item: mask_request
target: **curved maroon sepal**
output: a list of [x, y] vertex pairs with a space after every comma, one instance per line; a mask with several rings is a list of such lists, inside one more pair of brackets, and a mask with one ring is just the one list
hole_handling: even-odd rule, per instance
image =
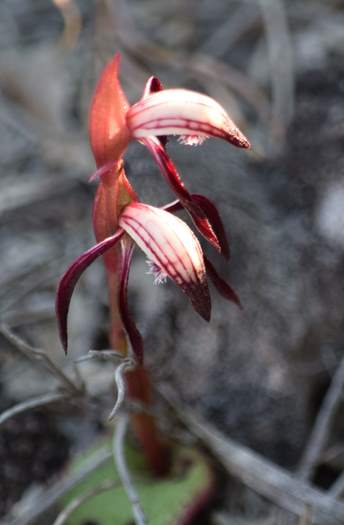
[[122, 322], [130, 342], [134, 354], [139, 364], [143, 365], [143, 342], [142, 337], [133, 320], [129, 312], [127, 298], [127, 288], [131, 262], [135, 244], [127, 239], [122, 241], [122, 251], [121, 272], [119, 298], [119, 309]]
[[198, 204], [206, 215], [216, 235], [221, 248], [221, 253], [226, 259], [230, 259], [230, 252], [229, 245], [227, 237], [222, 220], [218, 211], [216, 207], [211, 200], [204, 196], [199, 194], [192, 194], [192, 200]]
[[189, 213], [198, 230], [212, 246], [221, 252], [221, 245], [205, 213], [200, 205], [192, 199], [192, 195], [188, 191], [184, 185], [175, 166], [162, 145], [156, 137], [150, 137], [142, 139], [142, 141], [147, 147], [157, 163], [163, 175], [174, 192], [179, 198], [183, 206]]
[[[225, 258], [229, 259], [230, 255], [229, 246], [226, 234], [221, 218], [217, 209], [215, 205], [206, 197], [202, 195], [196, 194], [191, 194], [192, 200], [200, 206], [210, 222], [212, 227], [216, 234], [220, 244], [221, 248], [221, 253]], [[174, 200], [161, 208], [171, 213], [174, 213], [183, 209], [184, 207], [179, 199]]]
[[141, 98], [145, 98], [153, 93], [155, 93], [163, 90], [164, 88], [162, 83], [159, 78], [155, 76], [151, 76], [147, 81]]
[[68, 343], [67, 320], [70, 302], [74, 289], [78, 280], [82, 274], [91, 263], [108, 250], [113, 247], [124, 234], [123, 230], [119, 229], [113, 236], [108, 237], [85, 252], [75, 260], [62, 277], [58, 285], [56, 297], [56, 313], [60, 337], [65, 353], [67, 353]]
[[207, 273], [212, 282], [219, 293], [223, 297], [227, 300], [232, 302], [236, 304], [240, 309], [243, 309], [240, 300], [238, 296], [232, 287], [225, 281], [220, 277], [213, 265], [204, 255], [204, 260]]

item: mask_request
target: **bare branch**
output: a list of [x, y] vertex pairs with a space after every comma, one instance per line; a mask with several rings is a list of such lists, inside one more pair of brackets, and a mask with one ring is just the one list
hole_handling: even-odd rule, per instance
[[64, 394], [56, 392], [51, 392], [27, 400], [17, 404], [11, 407], [0, 414], [0, 427], [6, 421], [12, 417], [16, 415], [31, 409], [40, 407], [45, 406], [49, 404], [68, 399], [68, 397]]
[[131, 480], [127, 465], [126, 464], [124, 450], [124, 443], [128, 422], [128, 417], [125, 413], [119, 419], [116, 426], [113, 442], [113, 454], [118, 474], [124, 489], [126, 492], [131, 505], [136, 525], [147, 525], [147, 522], [141, 506], [138, 494]]
[[175, 401], [175, 394], [169, 390], [162, 393], [164, 397], [175, 409], [178, 415], [191, 431], [203, 441], [231, 475], [259, 494], [267, 498], [278, 506], [295, 514], [300, 517], [304, 516], [305, 509], [309, 508], [311, 515], [311, 523], [322, 525], [340, 525], [344, 523], [344, 504], [324, 493], [299, 480], [285, 470], [254, 452], [222, 434], [216, 429], [195, 415], [185, 407], [180, 407], [179, 403]]
[[107, 480], [97, 487], [92, 489], [77, 497], [72, 500], [59, 514], [56, 519], [53, 523], [53, 525], [64, 525], [71, 514], [87, 500], [103, 492], [108, 491], [114, 488], [114, 487], [119, 484], [111, 480]]
[[27, 343], [21, 338], [12, 332], [5, 324], [0, 324], [0, 334], [13, 345], [14, 348], [30, 360], [35, 360], [43, 365], [61, 384], [67, 391], [75, 395], [81, 394], [82, 392], [65, 374], [61, 369], [56, 366], [44, 350], [32, 346]]
[[327, 442], [333, 419], [340, 404], [344, 388], [344, 358], [343, 358], [333, 377], [331, 384], [324, 398], [311, 433], [308, 444], [300, 465], [299, 472], [299, 477], [304, 480], [311, 478], [317, 463], [326, 443]]

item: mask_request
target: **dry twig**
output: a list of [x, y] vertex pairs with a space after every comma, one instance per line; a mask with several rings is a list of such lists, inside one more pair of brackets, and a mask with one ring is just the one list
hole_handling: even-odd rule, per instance
[[51, 392], [27, 400], [17, 404], [4, 411], [0, 415], [0, 426], [12, 417], [28, 410], [41, 407], [64, 400], [69, 398], [64, 394], [56, 392]]
[[59, 382], [63, 388], [73, 395], [79, 395], [83, 393], [67, 376], [61, 369], [57, 367], [44, 350], [33, 347], [11, 331], [6, 325], [2, 324], [0, 326], [0, 334], [13, 345], [13, 347], [23, 355], [28, 358], [42, 364], [44, 368], [48, 370]]
[[115, 372], [115, 376], [114, 376], [117, 389], [117, 398], [115, 404], [108, 417], [108, 421], [113, 420], [119, 411], [122, 406], [125, 399], [126, 391], [126, 386], [124, 377], [124, 373], [128, 370], [132, 369], [134, 365], [134, 361], [130, 358], [127, 358], [122, 364], [117, 367]]
[[285, 470], [254, 452], [222, 434], [214, 428], [175, 401], [175, 396], [171, 391], [167, 393], [162, 393], [167, 401], [172, 404], [181, 420], [187, 425], [189, 429], [205, 443], [229, 473], [256, 492], [272, 501], [277, 506], [295, 514], [300, 517], [304, 516], [305, 509], [309, 508], [312, 515], [312, 523], [320, 525], [342, 525], [344, 521], [344, 504], [336, 500], [327, 494], [315, 489], [308, 484], [299, 480]]
[[116, 426], [113, 442], [113, 454], [118, 474], [124, 489], [125, 490], [132, 507], [133, 514], [136, 525], [146, 525], [147, 523], [146, 519], [141, 506], [138, 494], [131, 480], [127, 465], [125, 460], [124, 447], [124, 443], [128, 422], [128, 417], [125, 413], [119, 419]]
[[318, 414], [305, 452], [301, 462], [298, 474], [300, 478], [304, 480], [311, 478], [320, 456], [328, 439], [329, 433], [331, 429], [332, 422], [340, 403], [344, 389], [344, 358], [343, 358], [333, 377], [331, 384], [322, 403]]

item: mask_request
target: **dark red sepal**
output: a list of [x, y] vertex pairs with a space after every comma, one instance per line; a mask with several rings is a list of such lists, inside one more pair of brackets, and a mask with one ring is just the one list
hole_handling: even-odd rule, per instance
[[[229, 246], [227, 238], [223, 224], [221, 218], [217, 209], [215, 205], [206, 197], [202, 195], [196, 194], [191, 194], [192, 200], [198, 204], [203, 210], [206, 214], [218, 238], [219, 242], [221, 246], [221, 254], [225, 256], [228, 260], [230, 256]], [[162, 208], [167, 212], [174, 213], [183, 209], [184, 208], [180, 200], [178, 199], [174, 201], [169, 203]]]
[[209, 322], [211, 315], [211, 302], [208, 285], [205, 278], [202, 282], [194, 283], [184, 283], [180, 285], [182, 289], [188, 296], [195, 310], [205, 321]]
[[58, 285], [56, 297], [56, 312], [60, 337], [65, 353], [67, 353], [68, 343], [67, 320], [71, 297], [77, 282], [82, 274], [91, 263], [108, 250], [113, 247], [124, 234], [123, 230], [119, 229], [115, 234], [105, 239], [85, 252], [75, 260], [62, 277]]
[[159, 78], [155, 76], [151, 76], [147, 81], [142, 95], [142, 99], [152, 94], [163, 90], [164, 88], [162, 83]]
[[230, 259], [230, 252], [229, 245], [227, 237], [222, 220], [218, 211], [216, 207], [211, 200], [204, 196], [199, 194], [192, 194], [192, 200], [198, 204], [206, 215], [216, 235], [220, 245], [221, 249], [221, 253], [226, 259]]
[[143, 365], [143, 342], [142, 337], [133, 320], [129, 312], [127, 298], [127, 288], [131, 261], [135, 245], [127, 238], [122, 241], [122, 249], [121, 272], [120, 280], [119, 303], [119, 309], [122, 322], [130, 342], [134, 354], [139, 364]]
[[184, 185], [175, 166], [167, 154], [164, 148], [157, 137], [149, 137], [141, 140], [147, 147], [157, 163], [163, 175], [172, 189], [179, 198], [183, 206], [190, 214], [196, 226], [205, 239], [221, 253], [221, 248], [220, 243], [205, 213], [200, 205], [192, 199], [192, 195], [188, 191]]
[[[163, 85], [158, 77], [154, 76], [151, 76], [146, 83], [143, 93], [142, 98], [143, 99], [152, 94], [163, 90], [164, 89]], [[168, 141], [168, 137], [166, 135], [162, 135], [157, 137], [163, 146], [167, 146], [166, 145]]]
[[225, 298], [225, 299], [234, 303], [241, 309], [243, 309], [239, 297], [231, 286], [219, 276], [219, 275], [211, 262], [204, 255], [204, 259], [207, 275], [210, 279], [221, 296]]

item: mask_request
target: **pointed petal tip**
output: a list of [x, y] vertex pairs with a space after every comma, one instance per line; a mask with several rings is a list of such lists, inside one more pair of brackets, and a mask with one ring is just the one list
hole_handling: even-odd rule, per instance
[[226, 134], [226, 140], [233, 145], [244, 149], [249, 149], [251, 148], [251, 144], [244, 134], [243, 134], [237, 129], [233, 132], [234, 131], [228, 132]]
[[190, 283], [186, 284], [182, 287], [184, 292], [188, 295], [195, 310], [206, 322], [209, 322], [211, 318], [211, 302], [209, 290], [208, 285], [205, 278], [204, 280], [198, 283]]

